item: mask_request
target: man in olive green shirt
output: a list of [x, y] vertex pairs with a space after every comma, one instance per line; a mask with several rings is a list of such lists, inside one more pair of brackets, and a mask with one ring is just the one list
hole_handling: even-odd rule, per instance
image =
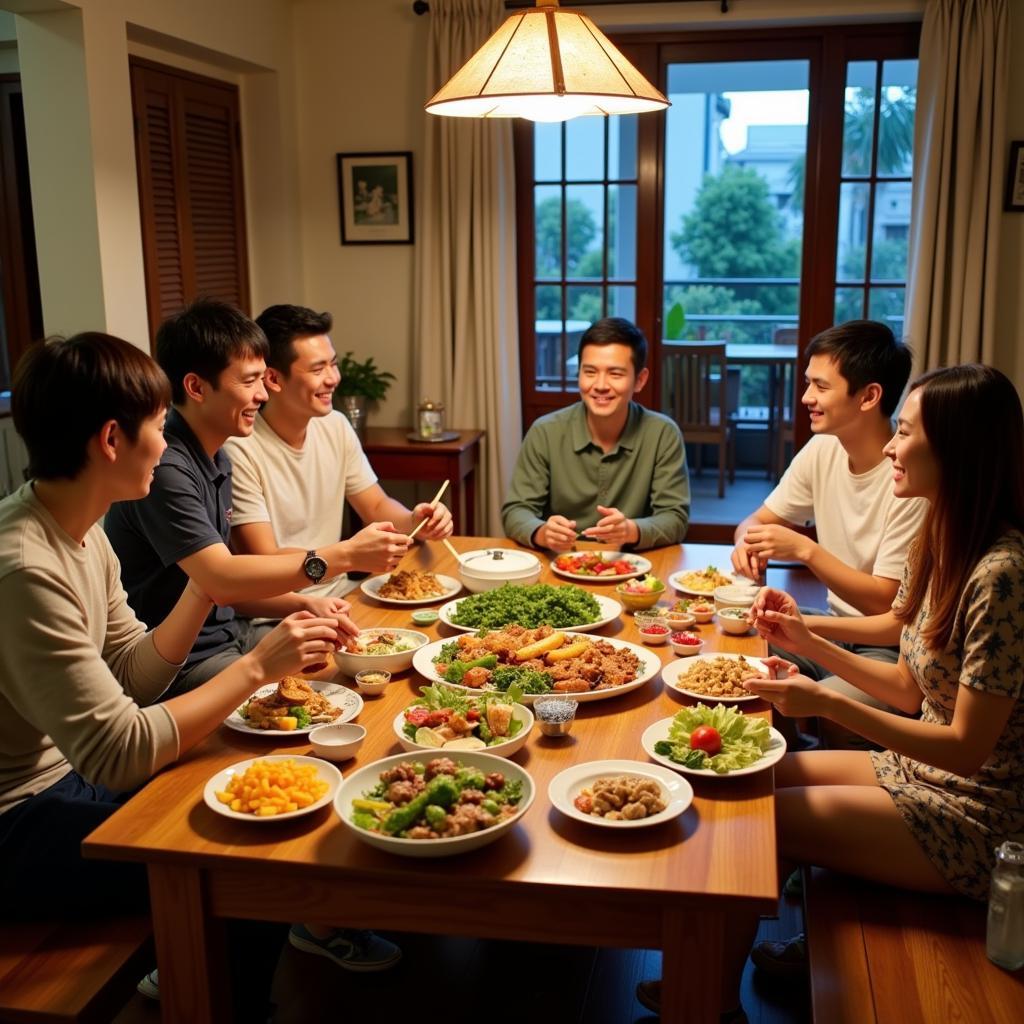
[[578, 537], [602, 542], [617, 549], [642, 549], [682, 542], [688, 524], [690, 496], [683, 438], [677, 425], [666, 416], [648, 410], [631, 400], [647, 383], [646, 338], [631, 322], [620, 318], [606, 318], [593, 324], [582, 336], [579, 349], [579, 387], [582, 401], [536, 420], [523, 441], [502, 515], [505, 534], [520, 543], [562, 552], [570, 549]]

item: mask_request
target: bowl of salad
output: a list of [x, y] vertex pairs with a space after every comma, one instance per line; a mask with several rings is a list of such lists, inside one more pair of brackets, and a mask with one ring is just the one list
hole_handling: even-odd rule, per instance
[[353, 676], [362, 671], [373, 670], [394, 673], [404, 671], [411, 666], [414, 653], [420, 647], [429, 642], [429, 637], [421, 632], [399, 628], [362, 629], [357, 636], [350, 639], [346, 647], [335, 654], [335, 659], [340, 670], [346, 675]]
[[632, 611], [651, 609], [665, 593], [665, 583], [653, 575], [644, 575], [615, 586], [615, 592], [618, 598], [626, 608]]
[[437, 750], [435, 757], [405, 753], [378, 760], [347, 776], [335, 796], [334, 807], [344, 826], [359, 840], [373, 847], [402, 856], [432, 858], [456, 855], [488, 845], [512, 829], [529, 808], [536, 794], [532, 777], [519, 765], [490, 753], [458, 750], [452, 758]]
[[412, 752], [441, 752], [454, 758], [466, 750], [481, 750], [498, 756], [509, 757], [524, 746], [534, 725], [534, 715], [529, 708], [518, 702], [520, 694], [514, 686], [506, 693], [482, 693], [478, 695], [467, 695], [464, 691], [440, 684], [421, 687], [421, 697], [398, 714], [393, 721], [394, 732], [403, 749]]

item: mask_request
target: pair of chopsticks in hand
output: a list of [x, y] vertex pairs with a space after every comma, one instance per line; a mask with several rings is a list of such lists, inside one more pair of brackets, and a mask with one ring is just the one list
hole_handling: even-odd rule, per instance
[[[449, 486], [450, 480], [446, 479], [441, 486], [429, 504], [434, 508]], [[462, 561], [458, 552], [450, 543], [447, 538], [443, 538], [442, 542], [450, 553], [455, 557], [456, 561]], [[415, 536], [428, 520], [429, 517], [424, 517], [414, 528], [409, 535], [411, 540]]]

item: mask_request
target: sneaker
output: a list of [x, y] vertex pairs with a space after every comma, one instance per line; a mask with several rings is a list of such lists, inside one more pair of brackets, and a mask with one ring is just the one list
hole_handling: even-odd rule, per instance
[[764, 941], [755, 945], [751, 952], [751, 960], [757, 969], [768, 975], [781, 978], [796, 978], [806, 975], [808, 967], [806, 940], [803, 932], [791, 939], [784, 941]]
[[289, 930], [289, 941], [292, 946], [302, 951], [327, 957], [344, 969], [355, 972], [373, 972], [386, 970], [399, 962], [402, 954], [398, 946], [368, 930], [336, 929], [329, 937], [322, 939], [315, 937], [303, 924], [295, 924]]
[[158, 980], [158, 970], [154, 969], [142, 978], [137, 985], [137, 991], [146, 998], [156, 1001], [160, 1001], [160, 996]]
[[[660, 1014], [661, 994], [661, 979], [640, 982], [636, 988], [636, 997], [644, 1008], [656, 1014]], [[748, 1019], [741, 1005], [733, 1009], [722, 1012], [719, 1018], [719, 1024], [748, 1024]]]
[[801, 869], [795, 869], [787, 879], [783, 887], [783, 893], [787, 898], [798, 899], [803, 897], [803, 879]]

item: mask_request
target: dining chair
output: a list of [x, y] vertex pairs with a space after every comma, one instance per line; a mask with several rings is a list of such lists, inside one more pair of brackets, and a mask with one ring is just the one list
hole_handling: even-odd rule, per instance
[[[774, 438], [774, 450], [771, 454], [771, 474], [776, 481], [780, 479], [786, 468], [787, 444], [791, 450], [795, 442], [794, 424], [795, 418], [795, 365], [781, 364], [776, 374], [776, 392], [772, 397], [772, 405], [771, 414], [775, 423]], [[775, 328], [773, 335], [773, 344], [798, 345], [799, 332], [797, 327]]]
[[725, 492], [725, 475], [728, 468], [730, 483], [734, 480], [734, 456], [731, 449], [733, 435], [728, 415], [726, 343], [717, 341], [706, 342], [674, 343], [670, 351], [664, 350], [662, 370], [663, 390], [663, 407], [675, 420], [681, 429], [685, 442], [694, 446], [694, 470], [698, 476], [702, 471], [702, 444], [718, 445], [718, 497], [723, 499]]

